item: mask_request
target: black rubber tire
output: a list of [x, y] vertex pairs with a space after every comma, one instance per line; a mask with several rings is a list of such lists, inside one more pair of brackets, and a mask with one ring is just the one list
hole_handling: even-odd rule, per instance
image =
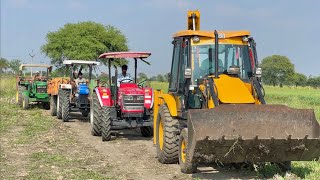
[[186, 147], [187, 149], [188, 147], [188, 132], [187, 128], [185, 128], [181, 131], [179, 141], [179, 162], [180, 168], [182, 173], [191, 174], [196, 172], [197, 170], [197, 166], [194, 162], [193, 164], [190, 159], [191, 159], [190, 155], [188, 154], [188, 150], [186, 153], [185, 162], [183, 162], [182, 157], [182, 150], [181, 146], [184, 139]]
[[62, 90], [62, 95], [60, 101], [61, 99], [61, 110], [62, 118], [63, 122], [67, 122], [69, 121], [70, 109], [70, 101], [69, 97], [70, 95], [70, 91], [68, 90]]
[[[179, 132], [178, 125], [179, 127], [179, 121], [176, 119], [171, 117], [170, 113], [166, 104], [162, 105], [161, 105], [159, 109], [159, 113], [157, 121], [157, 125], [156, 134], [157, 134], [156, 138], [157, 144], [156, 143], [158, 161], [161, 163], [166, 164], [176, 163], [178, 162], [179, 140], [179, 135], [176, 133]], [[159, 140], [159, 127], [160, 121], [162, 122], [163, 126], [163, 147], [161, 151]]]
[[62, 119], [62, 103], [61, 98], [62, 94], [62, 90], [59, 89], [58, 95], [57, 98], [57, 117], [58, 119]]
[[29, 108], [29, 97], [25, 96], [23, 98], [22, 108], [25, 110]]
[[26, 87], [24, 86], [19, 85], [18, 88], [18, 105], [22, 107], [22, 105], [24, 98], [22, 92], [26, 90]]
[[152, 137], [153, 135], [153, 128], [150, 126], [142, 126], [141, 128], [140, 126], [141, 135], [144, 137]]
[[101, 120], [100, 115], [101, 117], [101, 111], [100, 113], [101, 106], [97, 96], [95, 92], [93, 92], [92, 99], [90, 107], [90, 116], [91, 130], [91, 134], [94, 136], [101, 136]]
[[106, 107], [102, 107], [101, 110], [101, 131], [102, 141], [110, 141], [111, 139], [111, 124], [112, 120], [111, 116], [111, 112], [110, 108]]
[[56, 116], [57, 114], [57, 96], [53, 95], [50, 97], [50, 112], [51, 116]]
[[50, 103], [48, 102], [42, 102], [42, 108], [46, 110], [50, 110]]
[[84, 111], [81, 111], [83, 117], [88, 117], [89, 111], [88, 111], [82, 110]]

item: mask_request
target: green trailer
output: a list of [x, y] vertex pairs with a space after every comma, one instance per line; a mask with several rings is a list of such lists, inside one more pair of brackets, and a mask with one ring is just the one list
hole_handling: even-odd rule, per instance
[[[19, 68], [19, 74], [17, 77], [17, 85], [16, 100], [17, 104], [21, 106], [24, 109], [28, 109], [30, 104], [33, 103], [37, 103], [41, 104], [44, 109], [50, 109], [50, 100], [49, 96], [47, 92], [47, 83], [50, 78], [50, 74], [52, 69], [52, 65], [36, 64], [22, 64]], [[26, 68], [30, 68], [45, 69], [45, 71], [38, 72], [38, 71], [33, 75], [32, 71], [30, 72], [24, 72]]]

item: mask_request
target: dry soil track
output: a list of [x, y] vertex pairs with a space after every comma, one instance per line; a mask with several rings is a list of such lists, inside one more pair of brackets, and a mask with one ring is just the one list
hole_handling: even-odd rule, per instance
[[107, 142], [102, 142], [101, 137], [95, 137], [90, 134], [90, 125], [87, 121], [87, 119], [80, 116], [80, 114], [72, 113], [73, 119], [63, 125], [66, 126], [76, 134], [77, 134], [78, 140], [87, 145], [91, 146], [95, 149], [102, 155], [106, 157], [106, 163], [112, 166], [112, 170], [115, 175], [121, 179], [194, 179], [192, 178], [201, 179], [242, 179], [255, 178], [244, 171], [239, 171], [227, 169], [216, 170], [219, 168], [207, 167], [199, 167], [198, 172], [192, 175], [181, 174], [179, 164], [162, 164], [157, 161], [155, 150], [156, 150], [152, 142], [152, 138], [143, 138], [138, 130], [119, 130], [115, 131], [115, 135], [111, 141]]

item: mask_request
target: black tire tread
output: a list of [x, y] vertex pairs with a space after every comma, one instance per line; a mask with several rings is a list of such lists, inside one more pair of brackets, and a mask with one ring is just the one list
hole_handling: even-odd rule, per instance
[[110, 108], [106, 107], [102, 107], [101, 110], [101, 124], [102, 122], [101, 131], [102, 141], [110, 141], [111, 139], [111, 124], [112, 120], [111, 115]]
[[101, 117], [100, 119], [101, 114], [100, 109], [101, 107], [97, 96], [95, 92], [94, 91], [92, 98], [92, 104], [90, 108], [92, 108], [93, 118], [92, 128], [91, 133], [93, 136], [101, 136]]
[[57, 96], [53, 95], [50, 97], [50, 112], [51, 116], [56, 116], [57, 114]]
[[186, 128], [181, 131], [181, 132], [179, 140], [179, 162], [180, 168], [182, 173], [191, 174], [196, 172], [197, 171], [197, 167], [196, 164], [191, 162], [190, 157], [187, 150], [186, 156], [186, 158], [185, 162], [182, 161], [181, 156], [181, 148], [182, 140], [185, 139], [186, 143], [186, 147], [188, 147], [188, 132], [187, 128]]
[[62, 90], [61, 93], [62, 91], [61, 102], [61, 109], [62, 119], [64, 122], [68, 122], [69, 121], [70, 109], [70, 105], [69, 107], [70, 103], [69, 100], [70, 92], [67, 90]]
[[164, 136], [164, 140], [163, 149], [161, 150], [157, 138], [157, 153], [158, 161], [164, 164], [168, 164], [177, 163], [179, 158], [178, 154], [179, 148], [179, 135], [175, 134], [180, 130], [177, 128], [179, 125], [179, 121], [171, 116], [167, 106], [165, 103], [164, 105], [160, 106], [159, 113], [163, 120]]
[[153, 128], [150, 126], [142, 126], [141, 128], [140, 126], [141, 135], [144, 137], [152, 137], [153, 135]]
[[58, 103], [59, 107], [59, 109], [57, 106], [57, 117], [58, 119], [62, 119], [62, 108], [61, 110], [62, 106], [62, 101], [61, 100], [62, 94], [62, 90], [59, 90], [57, 100], [57, 102], [59, 97], [59, 105]]

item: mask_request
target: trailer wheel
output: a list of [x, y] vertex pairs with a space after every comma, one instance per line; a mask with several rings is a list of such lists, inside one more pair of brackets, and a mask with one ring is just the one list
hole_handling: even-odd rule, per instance
[[110, 141], [111, 139], [111, 123], [112, 119], [111, 116], [111, 112], [110, 108], [106, 107], [102, 107], [101, 112], [101, 121], [102, 125], [101, 130], [102, 141]]
[[64, 122], [68, 122], [69, 120], [70, 108], [69, 104], [70, 105], [69, 99], [70, 93], [68, 90], [62, 90], [62, 96], [60, 100], [61, 100], [61, 106], [62, 104], [61, 109], [62, 119]]
[[101, 109], [100, 103], [97, 96], [95, 92], [94, 92], [92, 96], [92, 99], [90, 107], [90, 118], [91, 130], [91, 134], [94, 136], [101, 136], [101, 126], [100, 111], [100, 107]]
[[22, 108], [24, 109], [28, 109], [29, 107], [29, 97], [25, 96], [24, 97], [22, 103]]
[[52, 95], [50, 99], [50, 112], [52, 116], [56, 116], [57, 114], [57, 96]]
[[190, 155], [189, 155], [187, 150], [188, 146], [188, 131], [186, 128], [181, 131], [179, 142], [179, 162], [182, 174], [183, 173], [189, 174], [194, 173], [197, 171], [197, 167], [195, 163], [192, 163], [190, 159]]
[[57, 100], [57, 118], [60, 119], [62, 118], [62, 107], [61, 109], [62, 106], [62, 102], [61, 104], [62, 100], [61, 102], [62, 92], [63, 91], [59, 89]]
[[179, 139], [179, 135], [176, 133], [179, 132], [178, 125], [179, 127], [179, 121], [176, 119], [171, 117], [170, 113], [167, 106], [165, 104], [160, 107], [157, 122], [156, 134], [157, 134], [156, 138], [157, 146], [156, 144], [157, 149], [157, 153], [158, 161], [164, 164], [175, 163], [179, 162], [178, 161], [178, 153], [179, 149], [178, 147]]
[[150, 126], [144, 126], [140, 127], [140, 130], [143, 137], [152, 137], [153, 135], [153, 128]]

